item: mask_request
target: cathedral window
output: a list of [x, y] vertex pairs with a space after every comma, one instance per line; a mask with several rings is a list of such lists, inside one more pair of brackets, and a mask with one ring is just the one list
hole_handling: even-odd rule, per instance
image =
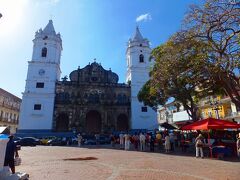
[[37, 82], [36, 84], [36, 88], [44, 88], [44, 83], [40, 82]]
[[43, 48], [42, 49], [42, 57], [47, 57], [47, 48], [45, 47]]
[[141, 109], [142, 112], [147, 112], [147, 107], [145, 106], [144, 105]]
[[141, 63], [144, 62], [144, 58], [143, 54], [140, 54], [139, 59], [140, 64]]
[[34, 110], [41, 110], [41, 104], [34, 104]]

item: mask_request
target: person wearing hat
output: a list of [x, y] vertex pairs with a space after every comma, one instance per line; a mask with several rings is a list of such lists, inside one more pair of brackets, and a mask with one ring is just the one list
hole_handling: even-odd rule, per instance
[[237, 139], [236, 146], [237, 144], [237, 153], [239, 159], [240, 157], [240, 134], [239, 132]]
[[15, 170], [14, 157], [19, 157], [16, 145], [13, 140], [13, 135], [10, 135], [9, 138], [9, 140], [7, 144], [5, 156], [4, 166], [9, 166], [11, 168], [12, 174], [15, 174]]
[[202, 135], [203, 134], [199, 134], [197, 138], [195, 139], [196, 153], [196, 158], [200, 157], [199, 156], [199, 150], [200, 152], [201, 158], [204, 158], [203, 153], [203, 139], [204, 139]]

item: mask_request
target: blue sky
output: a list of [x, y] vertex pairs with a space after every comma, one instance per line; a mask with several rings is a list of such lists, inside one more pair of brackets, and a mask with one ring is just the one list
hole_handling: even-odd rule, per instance
[[52, 19], [56, 32], [60, 32], [63, 40], [63, 50], [61, 60], [62, 77], [69, 74], [79, 66], [82, 68], [95, 59], [106, 69], [110, 68], [119, 75], [119, 83], [125, 82], [126, 66], [125, 52], [128, 39], [133, 36], [137, 24], [143, 36], [149, 39], [153, 48], [163, 43], [175, 32], [180, 28], [183, 19], [189, 5], [198, 2], [198, 0], [134, 0], [0, 0], [0, 13], [3, 15], [0, 21], [0, 87], [19, 97], [22, 97], [21, 93], [24, 91], [28, 65], [27, 61], [31, 61], [34, 35], [37, 30], [45, 27], [49, 20]]

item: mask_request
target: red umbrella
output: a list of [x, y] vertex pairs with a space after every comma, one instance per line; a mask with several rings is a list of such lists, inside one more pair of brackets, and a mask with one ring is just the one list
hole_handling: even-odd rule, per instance
[[212, 118], [208, 118], [206, 119], [200, 120], [188, 125], [181, 127], [181, 130], [201, 130], [218, 129], [236, 129], [240, 128], [240, 124], [239, 124], [225, 120], [216, 119]]
[[[239, 124], [225, 120], [216, 119], [212, 118], [209, 118], [201, 120], [198, 121], [182, 127], [181, 130], [202, 130], [219, 129], [236, 129], [240, 128], [240, 124]], [[208, 140], [211, 156], [212, 158], [212, 150], [210, 142], [210, 136], [208, 131]]]

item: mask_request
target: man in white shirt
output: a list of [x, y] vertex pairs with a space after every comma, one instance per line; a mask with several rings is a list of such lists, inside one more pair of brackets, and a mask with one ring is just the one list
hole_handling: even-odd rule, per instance
[[122, 131], [119, 135], [120, 145], [120, 149], [123, 149], [124, 147], [124, 134], [123, 136]]
[[146, 138], [144, 134], [140, 133], [139, 139], [140, 141], [140, 149], [141, 151], [145, 151], [145, 144]]
[[130, 148], [130, 136], [127, 132], [124, 136], [125, 144], [125, 150], [129, 150]]

